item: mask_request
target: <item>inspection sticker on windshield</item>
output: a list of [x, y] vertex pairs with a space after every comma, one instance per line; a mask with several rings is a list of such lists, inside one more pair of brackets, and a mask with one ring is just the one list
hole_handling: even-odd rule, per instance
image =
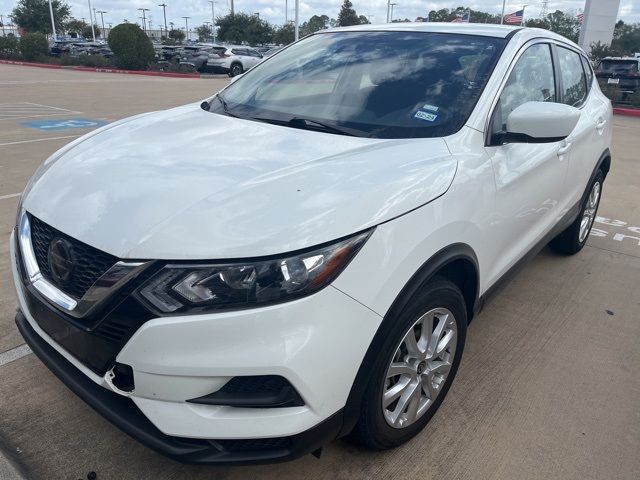
[[439, 107], [434, 105], [426, 104], [424, 106], [423, 104], [422, 110], [425, 110], [433, 113], [437, 113], [439, 111]]
[[418, 119], [424, 120], [430, 122], [434, 122], [437, 120], [438, 116], [437, 114], [433, 113], [426, 112], [422, 110], [420, 110], [415, 113], [414, 117]]

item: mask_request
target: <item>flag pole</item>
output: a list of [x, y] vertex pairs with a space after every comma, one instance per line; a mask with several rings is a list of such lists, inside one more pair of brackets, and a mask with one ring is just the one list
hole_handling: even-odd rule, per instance
[[521, 26], [524, 26], [525, 10], [526, 6], [528, 6], [528, 4], [524, 4], [522, 7], [522, 15]]
[[504, 22], [505, 11], [506, 5], [506, 0], [503, 0], [502, 11], [501, 19], [500, 23], [503, 24]]

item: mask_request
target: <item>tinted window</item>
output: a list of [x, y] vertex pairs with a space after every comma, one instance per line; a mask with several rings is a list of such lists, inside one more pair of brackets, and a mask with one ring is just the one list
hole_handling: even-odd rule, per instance
[[586, 97], [587, 90], [586, 87], [586, 79], [581, 60], [581, 56], [575, 52], [558, 46], [559, 67], [563, 90], [563, 103], [572, 106], [578, 107], [582, 105]]
[[625, 74], [634, 73], [638, 72], [638, 68], [639, 62], [636, 60], [603, 60], [598, 68], [604, 73], [612, 73]]
[[537, 44], [528, 48], [518, 60], [511, 73], [502, 92], [495, 114], [493, 125], [494, 132], [506, 129], [507, 116], [516, 108], [525, 103], [533, 101], [538, 102], [557, 102], [555, 83], [551, 50], [549, 44]]
[[[355, 135], [379, 138], [398, 138], [444, 136], [459, 130], [472, 111], [505, 43], [504, 39], [466, 35], [417, 32], [338, 32], [313, 35], [289, 47], [271, 59], [261, 63], [226, 89], [224, 95], [230, 113], [245, 117], [258, 117], [264, 121], [285, 122], [295, 117], [301, 117], [348, 129]], [[220, 102], [215, 102], [211, 111], [222, 113]]]
[[591, 86], [593, 82], [594, 73], [590, 62], [586, 57], [582, 56], [581, 57], [581, 58], [583, 65], [584, 70], [586, 74], [587, 86], [587, 92], [589, 92], [591, 88]]

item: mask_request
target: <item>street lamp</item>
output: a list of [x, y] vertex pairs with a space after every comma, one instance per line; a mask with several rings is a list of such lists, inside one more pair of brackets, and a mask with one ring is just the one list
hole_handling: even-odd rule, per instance
[[146, 12], [150, 10], [147, 8], [138, 8], [137, 10], [142, 12], [142, 16], [143, 30], [146, 34]]
[[[51, 0], [49, 0], [49, 8], [51, 20], [52, 27], [52, 31], [54, 39], [55, 40], [57, 41], [57, 33], [56, 33], [54, 17], [52, 4]], [[3, 28], [3, 34], [4, 32], [4, 26]]]
[[295, 0], [295, 21], [294, 26], [295, 24], [294, 31], [294, 40], [297, 41], [299, 40], [299, 0]]
[[389, 4], [391, 8], [390, 13], [390, 21], [392, 24], [393, 20], [393, 12], [394, 6], [399, 5], [396, 3], [391, 3]]
[[165, 36], [169, 37], [168, 36], [167, 25], [166, 13], [166, 9], [167, 5], [165, 3], [157, 5], [163, 8], [164, 22]]
[[101, 16], [102, 32], [102, 36], [104, 39], [105, 33], [104, 14], [109, 12], [105, 11], [97, 11]]
[[212, 19], [213, 25], [212, 23], [213, 39], [213, 43], [216, 43], [216, 31], [215, 12], [215, 4], [216, 2], [212, 0], [208, 0], [211, 5], [212, 11]]
[[95, 42], [96, 40], [95, 30], [94, 26], [94, 22], [95, 22], [92, 16], [93, 15], [92, 13], [91, 0], [88, 0], [89, 12], [90, 16], [90, 20], [92, 32], [93, 41]]
[[185, 24], [186, 40], [188, 43], [189, 39], [189, 34], [188, 19], [191, 17], [185, 16], [184, 15], [183, 19], [185, 19]]

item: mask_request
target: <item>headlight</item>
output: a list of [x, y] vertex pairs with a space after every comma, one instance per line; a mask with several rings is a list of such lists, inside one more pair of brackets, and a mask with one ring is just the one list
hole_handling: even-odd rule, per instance
[[371, 230], [338, 242], [303, 252], [267, 260], [212, 264], [170, 264], [165, 266], [137, 291], [138, 297], [156, 312], [162, 314], [199, 313], [212, 310], [254, 307], [291, 300], [311, 294], [325, 287], [339, 275], [369, 237]]

